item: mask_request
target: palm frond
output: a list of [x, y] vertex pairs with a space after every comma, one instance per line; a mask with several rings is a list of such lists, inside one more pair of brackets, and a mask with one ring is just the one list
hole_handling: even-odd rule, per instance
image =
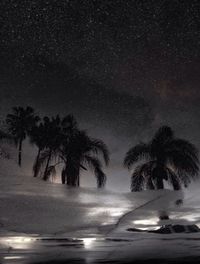
[[199, 167], [197, 161], [193, 159], [194, 158], [181, 151], [177, 150], [173, 150], [168, 152], [168, 159], [171, 166], [175, 168], [180, 174], [183, 173], [189, 174], [192, 178], [196, 178], [198, 175]]
[[33, 170], [35, 176], [36, 174], [36, 178], [37, 177], [39, 173], [40, 173], [48, 158], [49, 154], [49, 150], [44, 150], [46, 151], [43, 151], [40, 155], [39, 159], [34, 161]]
[[182, 152], [184, 155], [189, 156], [190, 156], [192, 160], [193, 160], [197, 163], [199, 163], [198, 154], [198, 149], [191, 143], [186, 140], [180, 139], [175, 139], [170, 142], [170, 143], [167, 147], [166, 151], [175, 150]]
[[145, 188], [145, 184], [147, 189], [155, 189], [154, 183], [153, 181], [152, 172], [156, 165], [156, 161], [153, 160], [139, 165], [134, 169], [131, 180], [131, 190], [134, 191], [139, 191]]
[[151, 150], [149, 145], [144, 143], [141, 143], [137, 145], [129, 150], [126, 154], [124, 161], [124, 166], [130, 169], [133, 164], [141, 159], [145, 159], [143, 158], [149, 159], [151, 156]]
[[108, 165], [109, 161], [109, 151], [105, 143], [101, 140], [95, 139], [91, 139], [90, 142], [90, 146], [93, 152], [97, 153], [95, 154], [101, 153], [105, 162], [106, 165]]
[[172, 140], [174, 135], [173, 131], [172, 130], [169, 126], [163, 126], [158, 129], [158, 130], [155, 134], [152, 140], [152, 144], [160, 145], [164, 145], [167, 142]]
[[85, 155], [84, 158], [85, 163], [93, 170], [94, 170], [95, 175], [97, 180], [97, 187], [100, 188], [104, 187], [106, 182], [106, 176], [104, 172], [102, 170], [102, 165], [101, 163], [97, 158], [89, 156], [90, 155]]
[[191, 175], [183, 171], [179, 172], [181, 171], [176, 171], [176, 172], [178, 176], [181, 181], [181, 182], [184, 186], [185, 188], [188, 187], [188, 186], [191, 182], [193, 179], [192, 177], [191, 179]]
[[49, 166], [45, 175], [45, 176], [47, 180], [51, 177], [53, 178], [51, 179], [55, 178], [56, 174], [56, 165], [52, 165], [50, 166]]
[[144, 189], [145, 179], [143, 175], [142, 170], [143, 170], [141, 165], [140, 165], [135, 168], [133, 174], [132, 172], [131, 183], [131, 191], [134, 192], [140, 191]]
[[181, 180], [177, 173], [176, 173], [170, 169], [168, 168], [166, 168], [166, 169], [168, 176], [168, 180], [169, 180], [168, 182], [172, 185], [174, 190], [180, 190], [181, 188]]
[[95, 173], [97, 181], [97, 187], [99, 188], [103, 188], [105, 186], [106, 182], [106, 176], [105, 174], [100, 168], [96, 167], [95, 169]]
[[146, 189], [150, 190], [154, 190], [155, 189], [155, 185], [153, 181], [152, 177], [148, 177], [146, 181]]

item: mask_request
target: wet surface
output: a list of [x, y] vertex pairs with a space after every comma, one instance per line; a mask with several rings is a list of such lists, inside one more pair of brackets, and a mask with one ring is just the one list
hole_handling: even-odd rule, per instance
[[131, 237], [85, 237], [80, 238], [50, 237], [28, 236], [14, 236], [0, 237], [0, 264], [35, 264], [44, 263], [48, 264], [55, 263], [124, 263], [135, 263], [142, 264], [157, 263], [161, 264], [186, 263], [200, 263], [200, 238], [199, 234], [194, 235], [188, 234], [182, 234], [178, 236], [174, 234], [166, 235], [165, 236], [156, 234], [142, 234], [132, 233]]

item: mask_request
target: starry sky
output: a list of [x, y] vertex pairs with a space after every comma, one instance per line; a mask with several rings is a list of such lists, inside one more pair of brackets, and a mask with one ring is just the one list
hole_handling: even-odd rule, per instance
[[112, 161], [107, 171], [110, 178], [110, 185], [121, 188], [124, 182], [124, 189], [129, 189], [129, 173], [122, 168], [122, 160], [127, 149], [140, 141], [147, 140], [151, 137], [157, 128], [163, 124], [171, 126], [179, 137], [188, 139], [200, 148], [199, 134], [200, 128], [200, 95], [199, 91], [200, 75], [200, 2], [196, 0], [67, 0], [0, 0], [0, 108], [2, 119], [12, 105], [32, 105], [40, 115], [48, 114], [52, 115], [58, 113], [62, 115], [73, 113], [79, 122], [81, 127], [87, 130], [90, 135], [103, 139], [110, 149]]

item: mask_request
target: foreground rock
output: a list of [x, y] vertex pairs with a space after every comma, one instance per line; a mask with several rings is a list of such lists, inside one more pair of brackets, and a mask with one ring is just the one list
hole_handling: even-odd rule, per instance
[[195, 233], [200, 232], [200, 230], [198, 226], [196, 225], [163, 225], [165, 226], [161, 226], [159, 229], [155, 230], [148, 230], [148, 231], [134, 228], [130, 228], [126, 230], [128, 231], [135, 232], [141, 232], [156, 233], [163, 234], [180, 233]]

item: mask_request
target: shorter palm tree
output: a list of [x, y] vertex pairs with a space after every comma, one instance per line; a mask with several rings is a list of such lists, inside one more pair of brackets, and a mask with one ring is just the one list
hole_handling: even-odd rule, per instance
[[23, 142], [29, 134], [31, 130], [36, 124], [39, 120], [39, 117], [35, 115], [34, 109], [33, 108], [29, 106], [25, 108], [21, 107], [13, 107], [12, 110], [13, 113], [7, 115], [6, 122], [8, 126], [8, 130], [10, 134], [14, 137], [15, 143], [18, 148], [18, 165], [21, 166], [22, 154], [22, 144]]
[[199, 167], [198, 152], [195, 146], [189, 142], [185, 140], [176, 138], [171, 128], [166, 126], [162, 126], [157, 132], [153, 138], [149, 143], [141, 143], [135, 146], [129, 150], [126, 154], [124, 161], [124, 165], [129, 169], [131, 169], [133, 165], [141, 161], [145, 161], [136, 166], [132, 173], [131, 184], [131, 191], [140, 191], [143, 189], [164, 189], [164, 180], [173, 186], [174, 190], [180, 190], [183, 184], [186, 188], [192, 180], [197, 179]]
[[70, 186], [80, 186], [80, 169], [87, 170], [88, 167], [93, 171], [96, 177], [97, 181], [97, 187], [100, 188], [104, 186], [106, 182], [106, 176], [102, 169], [102, 163], [98, 157], [99, 153], [102, 157], [106, 165], [108, 165], [109, 159], [109, 152], [106, 146], [103, 141], [91, 138], [87, 135], [85, 131], [76, 130], [69, 138], [67, 143], [62, 147], [60, 156], [64, 163], [64, 167], [62, 171], [62, 183], [65, 183]]

